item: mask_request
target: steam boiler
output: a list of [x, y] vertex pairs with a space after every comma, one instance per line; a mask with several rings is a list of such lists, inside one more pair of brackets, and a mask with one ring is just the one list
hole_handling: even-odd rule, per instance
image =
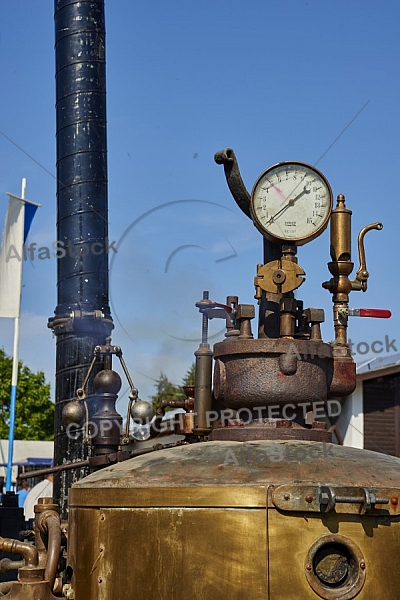
[[[7, 566], [18, 572], [18, 581], [0, 584], [0, 596], [11, 599], [130, 600], [141, 597], [151, 600], [352, 600], [399, 600], [400, 505], [400, 459], [332, 443], [341, 403], [356, 387], [356, 372], [347, 337], [349, 318], [354, 315], [386, 319], [389, 311], [350, 308], [350, 293], [367, 290], [368, 276], [364, 240], [368, 231], [383, 229], [379, 222], [364, 226], [357, 238], [359, 266], [353, 279], [351, 212], [342, 193], [335, 200], [328, 179], [315, 167], [299, 161], [281, 162], [264, 170], [248, 193], [232, 148], [215, 153], [215, 162], [223, 166], [230, 193], [246, 218], [251, 218], [262, 239], [261, 263], [254, 266], [255, 305], [241, 303], [234, 290], [225, 298], [211, 299], [209, 289], [194, 303], [201, 317], [201, 342], [195, 353], [195, 385], [185, 388], [186, 399], [164, 400], [155, 415], [150, 404], [141, 400], [123, 358], [122, 349], [111, 341], [112, 320], [108, 303], [108, 269], [106, 255], [96, 258], [84, 251], [85, 245], [107, 237], [107, 178], [105, 120], [104, 0], [55, 0], [57, 73], [58, 239], [72, 239], [78, 259], [58, 258], [58, 305], [49, 325], [57, 337], [57, 364], [55, 466], [47, 471], [63, 474], [52, 498], [41, 498], [35, 509], [34, 543], [0, 538], [0, 550], [23, 556]], [[301, 248], [330, 228], [330, 277], [322, 286], [332, 295], [334, 340], [324, 343], [320, 330], [326, 316], [321, 308], [305, 307], [295, 293], [305, 281], [305, 271], [300, 264]], [[118, 359], [131, 390], [125, 425], [115, 406], [122, 380], [112, 366]], [[225, 320], [225, 338], [211, 347], [208, 338], [208, 321], [217, 318]], [[180, 408], [182, 412], [166, 423], [166, 408]]]
[[[398, 580], [400, 462], [398, 458], [333, 444], [330, 421], [343, 397], [349, 396], [356, 386], [355, 367], [347, 341], [350, 292], [366, 290], [368, 276], [363, 239], [368, 230], [383, 228], [380, 222], [364, 227], [358, 237], [360, 266], [353, 281], [349, 278], [354, 266], [351, 260], [351, 214], [341, 193], [332, 209], [332, 191], [325, 177], [313, 167], [299, 162], [283, 162], [264, 171], [248, 194], [241, 179], [235, 155], [230, 148], [215, 155], [216, 162], [224, 164], [229, 187], [239, 205], [263, 235], [266, 263], [257, 265], [254, 283], [259, 307], [257, 335], [253, 337], [251, 321], [255, 316], [254, 306], [241, 304], [236, 296], [229, 296], [224, 304], [209, 300], [208, 291], [196, 304], [202, 316], [202, 341], [196, 353], [196, 373], [193, 404], [188, 397], [180, 406], [186, 410], [176, 424], [176, 432], [188, 434], [178, 447], [156, 451], [101, 469], [73, 485], [69, 495], [68, 571], [70, 591], [75, 598], [131, 599], [142, 595], [155, 600], [246, 598], [254, 600], [342, 599], [399, 598]], [[330, 279], [322, 285], [332, 294], [335, 340], [327, 345], [321, 338], [322, 308], [305, 308], [292, 292], [304, 282], [304, 271], [297, 261], [297, 250], [323, 232], [330, 223]], [[226, 338], [211, 349], [207, 340], [208, 319], [224, 316], [226, 323]], [[388, 317], [388, 311], [361, 309], [367, 316]]]

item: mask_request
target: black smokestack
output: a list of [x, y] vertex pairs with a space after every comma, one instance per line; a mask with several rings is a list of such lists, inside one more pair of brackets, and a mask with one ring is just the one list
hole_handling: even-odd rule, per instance
[[[70, 440], [60, 416], [64, 405], [76, 397], [76, 391], [82, 384], [92, 357], [94, 346], [104, 343], [113, 328], [108, 299], [108, 214], [107, 181], [105, 33], [104, 0], [55, 0], [56, 100], [57, 180], [57, 215], [58, 264], [57, 283], [58, 295], [54, 318], [50, 319], [49, 324], [57, 337], [56, 366], [55, 464], [86, 459], [87, 451], [82, 442], [82, 437]], [[60, 499], [61, 511], [65, 513], [68, 489], [72, 483], [85, 473], [81, 471], [67, 471], [55, 477], [54, 496]]]

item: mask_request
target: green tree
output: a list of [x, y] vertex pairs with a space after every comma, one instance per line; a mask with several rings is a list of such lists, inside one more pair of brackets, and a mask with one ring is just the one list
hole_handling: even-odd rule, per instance
[[194, 386], [195, 382], [195, 363], [193, 363], [186, 373], [182, 381], [182, 386]]
[[182, 389], [178, 386], [172, 383], [167, 376], [162, 371], [159, 377], [156, 381], [155, 388], [156, 386], [156, 394], [152, 395], [152, 400], [155, 411], [159, 409], [161, 405], [161, 400], [170, 399], [181, 399], [184, 395]]
[[[15, 430], [14, 437], [18, 440], [52, 440], [54, 433], [54, 405], [50, 399], [50, 386], [46, 381], [43, 372], [34, 373], [26, 366], [19, 362], [16, 407]], [[10, 390], [11, 384], [12, 360], [0, 347], [0, 439], [8, 439], [9, 427]]]
[[[159, 409], [161, 404], [161, 400], [168, 399], [184, 399], [185, 395], [182, 388], [185, 386], [194, 386], [195, 368], [195, 364], [193, 363], [186, 373], [182, 380], [182, 385], [178, 386], [170, 381], [167, 375], [161, 372], [159, 377], [156, 381], [155, 388], [156, 386], [156, 393], [151, 397], [155, 411]], [[167, 408], [166, 411], [171, 410], [171, 408]]]

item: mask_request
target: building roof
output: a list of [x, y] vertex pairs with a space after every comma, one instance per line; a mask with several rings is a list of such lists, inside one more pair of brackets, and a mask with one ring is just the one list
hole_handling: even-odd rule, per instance
[[[50, 466], [52, 462], [54, 443], [51, 441], [15, 440], [13, 450], [13, 481], [16, 480], [18, 466], [31, 466], [33, 465]], [[6, 470], [8, 455], [8, 440], [0, 440], [0, 476], [6, 477]]]
[[357, 366], [357, 380], [365, 380], [397, 373], [400, 373], [400, 353], [397, 354], [381, 357], [372, 358]]

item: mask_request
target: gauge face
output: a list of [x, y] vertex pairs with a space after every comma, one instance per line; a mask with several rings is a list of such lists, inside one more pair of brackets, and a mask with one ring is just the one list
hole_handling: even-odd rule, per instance
[[315, 167], [299, 162], [282, 162], [270, 168], [259, 177], [254, 186], [251, 197], [251, 211], [254, 223], [261, 233], [269, 240], [280, 243], [285, 242], [295, 244], [299, 246], [304, 244], [320, 235], [327, 226], [332, 208], [332, 192], [329, 184], [325, 177]]

